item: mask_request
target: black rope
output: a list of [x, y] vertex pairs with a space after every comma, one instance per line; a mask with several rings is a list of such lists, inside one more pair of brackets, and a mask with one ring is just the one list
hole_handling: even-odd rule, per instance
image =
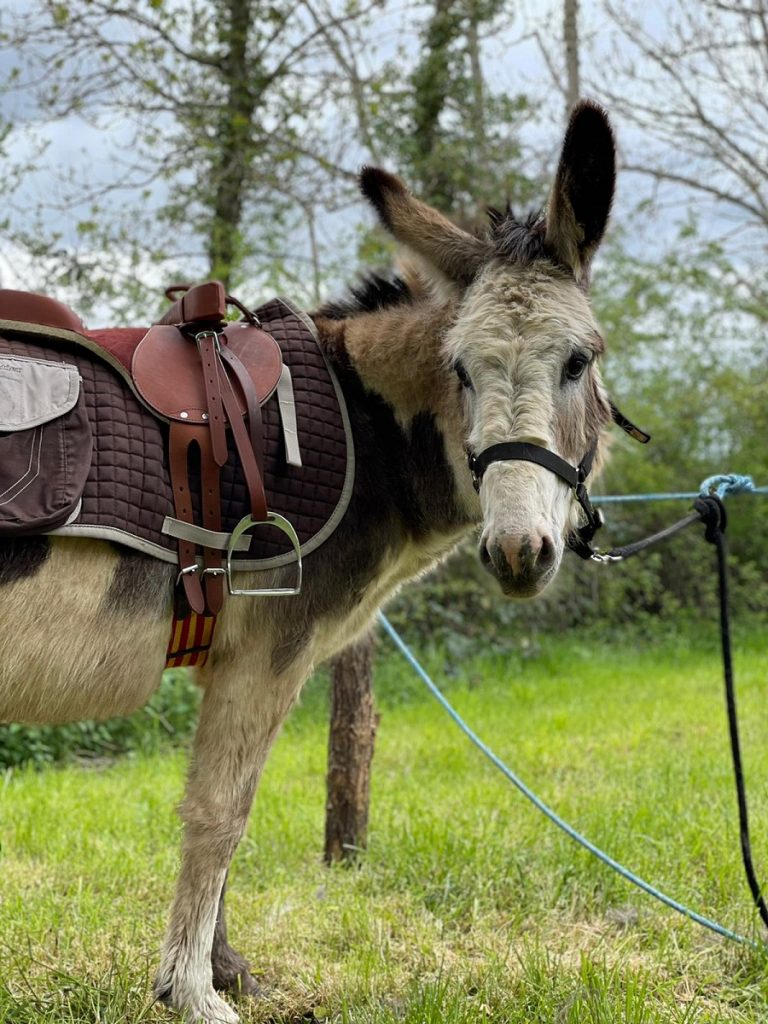
[[742, 859], [747, 880], [753, 899], [764, 925], [768, 928], [768, 909], [757, 878], [752, 857], [746, 792], [742, 761], [732, 660], [727, 562], [727, 548], [725, 534], [726, 519], [724, 506], [716, 496], [696, 500], [695, 506], [706, 526], [706, 539], [715, 546], [717, 559], [721, 643], [728, 723], [738, 807]]
[[727, 523], [726, 511], [722, 501], [716, 495], [698, 497], [694, 503], [695, 511], [671, 526], [641, 540], [613, 550], [598, 558], [608, 563], [622, 561], [661, 541], [668, 539], [694, 523], [701, 522], [706, 526], [705, 539], [715, 546], [717, 557], [720, 631], [725, 693], [731, 751], [737, 798], [742, 859], [747, 880], [755, 905], [764, 924], [768, 929], [768, 909], [757, 878], [752, 857], [746, 793], [740, 745], [730, 632], [730, 618], [725, 531]]
[[603, 556], [607, 561], [621, 561], [633, 556], [657, 543], [668, 539], [689, 526], [701, 521], [701, 515], [696, 511], [666, 528], [645, 538], [612, 550]]

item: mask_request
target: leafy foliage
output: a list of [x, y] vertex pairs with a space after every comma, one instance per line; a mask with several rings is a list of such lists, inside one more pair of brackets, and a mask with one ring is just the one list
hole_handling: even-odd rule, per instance
[[184, 670], [171, 670], [165, 674], [159, 689], [147, 705], [136, 714], [102, 721], [88, 721], [58, 726], [27, 726], [19, 724], [0, 725], [0, 769], [13, 768], [29, 763], [42, 766], [48, 763], [74, 759], [110, 758], [121, 754], [152, 751], [169, 742], [176, 744], [184, 742], [192, 735], [196, 724], [199, 699], [197, 688]]
[[421, 45], [417, 61], [405, 83], [402, 78], [402, 59], [384, 66], [372, 120], [382, 152], [391, 156], [397, 167], [423, 198], [460, 221], [470, 222], [483, 210], [482, 203], [509, 201], [522, 207], [542, 198], [539, 180], [525, 171], [518, 131], [532, 113], [531, 101], [523, 93], [507, 97], [493, 91], [480, 63], [480, 33], [492, 33], [505, 8], [498, 0], [480, 3], [469, 0], [434, 0], [421, 27]]

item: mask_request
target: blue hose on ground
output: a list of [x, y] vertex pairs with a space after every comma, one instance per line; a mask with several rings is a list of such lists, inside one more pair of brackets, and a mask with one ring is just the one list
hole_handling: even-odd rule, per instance
[[599, 848], [565, 821], [533, 792], [476, 734], [453, 707], [426, 672], [383, 613], [379, 612], [379, 621], [394, 643], [443, 708], [468, 738], [525, 797], [553, 823], [572, 839], [625, 879], [672, 909], [725, 938], [761, 951], [766, 951], [762, 944], [729, 929], [685, 906], [644, 880]]

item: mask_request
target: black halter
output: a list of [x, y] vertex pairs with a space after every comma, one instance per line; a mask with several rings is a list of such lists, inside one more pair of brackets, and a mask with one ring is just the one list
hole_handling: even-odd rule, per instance
[[[585, 516], [585, 522], [571, 533], [567, 541], [567, 546], [584, 560], [601, 560], [601, 556], [592, 547], [592, 539], [603, 524], [603, 513], [592, 505], [585, 483], [593, 465], [597, 449], [597, 437], [579, 464], [575, 467], [547, 448], [528, 442], [502, 442], [490, 446], [478, 454], [468, 453], [468, 462], [475, 490], [479, 491], [483, 475], [491, 464], [498, 461], [525, 461], [540, 465], [559, 477], [570, 487]], [[644, 444], [650, 442], [650, 435], [641, 430], [622, 415], [611, 401], [610, 406], [613, 421], [632, 437]]]

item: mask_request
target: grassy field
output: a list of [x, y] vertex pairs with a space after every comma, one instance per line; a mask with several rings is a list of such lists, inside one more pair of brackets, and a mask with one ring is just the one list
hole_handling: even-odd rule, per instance
[[[276, 746], [230, 878], [230, 931], [235, 945], [249, 956], [265, 989], [264, 1001], [242, 1009], [245, 1021], [323, 1020], [367, 1024], [463, 1024], [476, 1021], [623, 1024], [768, 1020], [768, 962], [762, 954], [722, 941], [629, 887], [548, 824], [473, 750], [400, 661], [388, 655], [380, 660], [377, 684], [382, 714], [375, 768], [369, 850], [357, 868], [326, 870], [321, 864], [326, 729], [324, 683], [313, 683]], [[673, 637], [660, 645], [561, 640], [530, 658], [485, 656], [458, 666], [429, 659], [430, 667], [473, 726], [542, 796], [589, 837], [669, 893], [738, 930], [759, 934], [741, 872], [735, 806], [717, 654]], [[175, 1019], [149, 1002], [149, 991], [177, 867], [179, 827], [173, 810], [182, 793], [186, 757], [174, 752], [101, 764], [9, 772], [0, 785], [0, 1021], [18, 1024], [153, 1022]], [[768, 658], [757, 634], [737, 644], [736, 665], [755, 855], [762, 878], [768, 878], [768, 749], [766, 745]]]

